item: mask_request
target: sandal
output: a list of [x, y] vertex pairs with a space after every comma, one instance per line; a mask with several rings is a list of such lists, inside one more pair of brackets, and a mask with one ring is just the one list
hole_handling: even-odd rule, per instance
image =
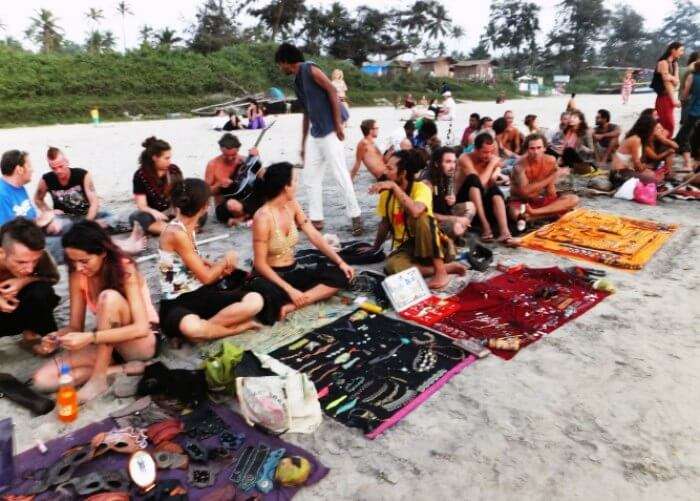
[[493, 242], [494, 238], [493, 233], [491, 232], [483, 234], [480, 236], [480, 240], [483, 242]]

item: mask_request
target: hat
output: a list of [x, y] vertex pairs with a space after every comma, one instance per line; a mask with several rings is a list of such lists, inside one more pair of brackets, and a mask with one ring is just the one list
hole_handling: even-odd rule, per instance
[[444, 98], [445, 97], [450, 97], [452, 96], [451, 91], [447, 90], [449, 91], [446, 91], [442, 94]]

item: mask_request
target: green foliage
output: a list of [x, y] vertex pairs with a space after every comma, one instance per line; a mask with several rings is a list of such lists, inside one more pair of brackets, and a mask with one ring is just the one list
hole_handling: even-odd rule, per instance
[[[249, 92], [264, 91], [273, 86], [283, 88], [288, 95], [293, 95], [291, 78], [282, 74], [273, 62], [276, 44], [236, 44], [206, 56], [182, 49], [166, 51], [146, 47], [123, 55], [115, 52], [70, 54], [62, 53], [38, 54], [13, 50], [0, 45], [0, 67], [13, 69], [0, 73], [0, 121], [4, 126], [33, 123], [88, 121], [88, 110], [96, 105], [105, 119], [121, 119], [125, 113], [152, 115], [187, 111], [193, 108], [222, 101]], [[349, 98], [355, 104], [374, 104], [374, 98], [393, 98], [407, 94], [436, 96], [443, 80], [415, 74], [402, 75], [395, 78], [377, 78], [362, 74], [359, 69], [348, 62], [325, 57], [311, 57], [328, 75], [335, 68], [343, 69], [349, 89]], [[490, 99], [503, 89], [511, 89], [512, 85], [491, 86], [449, 80], [456, 98]]]

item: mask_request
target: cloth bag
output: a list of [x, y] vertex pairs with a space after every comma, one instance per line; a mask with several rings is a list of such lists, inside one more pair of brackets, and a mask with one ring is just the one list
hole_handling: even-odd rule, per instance
[[207, 383], [210, 390], [214, 392], [234, 392], [236, 387], [235, 376], [235, 367], [242, 361], [244, 350], [229, 341], [223, 341], [217, 351], [208, 356], [204, 363], [204, 370]]
[[634, 193], [634, 199], [636, 202], [654, 206], [657, 204], [657, 192], [656, 185], [652, 183], [645, 184], [640, 182], [635, 186]]
[[613, 197], [626, 200], [634, 200], [635, 189], [640, 181], [636, 178], [630, 178], [622, 184]]
[[278, 434], [287, 432], [296, 433], [313, 433], [318, 427], [322, 420], [321, 409], [316, 388], [307, 375], [295, 371], [288, 373], [284, 376], [244, 377], [236, 378], [236, 393], [243, 417], [250, 426], [259, 425], [273, 433]]

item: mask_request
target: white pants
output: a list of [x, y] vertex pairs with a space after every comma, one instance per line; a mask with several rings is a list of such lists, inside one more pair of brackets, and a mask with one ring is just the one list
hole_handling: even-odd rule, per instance
[[308, 136], [305, 149], [305, 164], [303, 174], [303, 181], [308, 193], [309, 207], [309, 216], [312, 221], [320, 221], [324, 220], [323, 205], [323, 180], [327, 166], [331, 169], [334, 179], [344, 198], [347, 216], [352, 218], [360, 216], [361, 212], [356, 196], [351, 178], [344, 158], [343, 144], [338, 138], [335, 131], [325, 136], [319, 138]]

